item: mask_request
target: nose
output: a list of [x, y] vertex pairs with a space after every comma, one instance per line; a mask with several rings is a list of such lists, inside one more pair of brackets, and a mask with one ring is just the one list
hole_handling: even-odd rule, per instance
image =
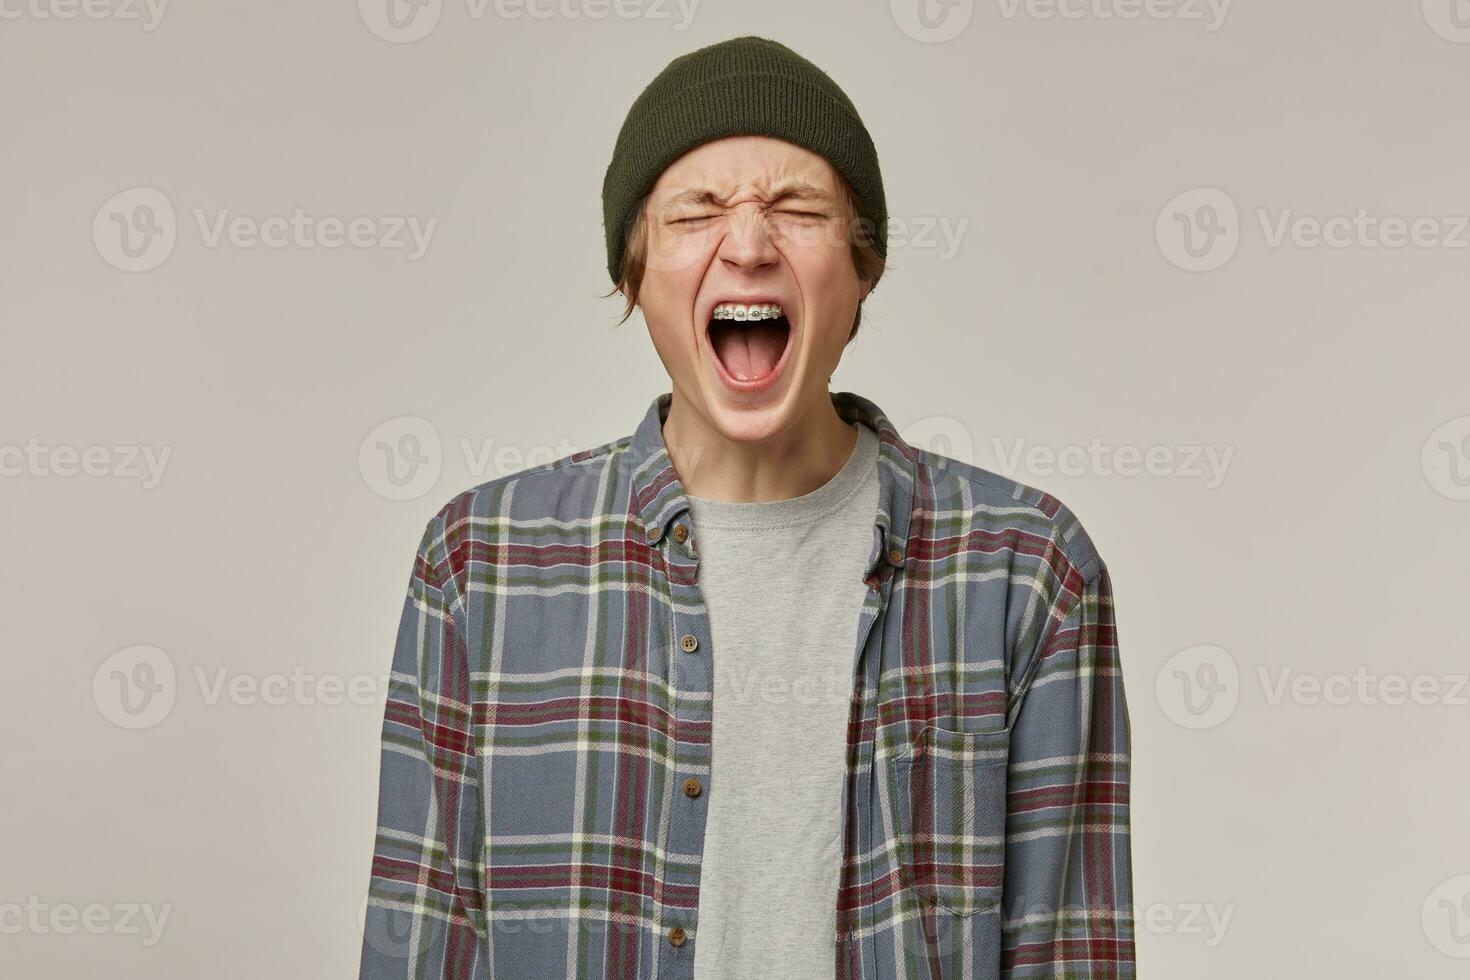
[[732, 210], [728, 220], [728, 228], [718, 250], [719, 259], [730, 269], [746, 273], [755, 273], [776, 265], [779, 256], [767, 227], [765, 217], [758, 205], [752, 203]]

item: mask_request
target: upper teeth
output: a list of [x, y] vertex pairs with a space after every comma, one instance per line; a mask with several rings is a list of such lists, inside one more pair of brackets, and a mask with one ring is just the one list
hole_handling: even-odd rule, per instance
[[783, 315], [782, 307], [777, 304], [756, 304], [722, 303], [716, 306], [713, 311], [713, 318], [717, 319], [752, 320], [758, 320], [775, 318]]

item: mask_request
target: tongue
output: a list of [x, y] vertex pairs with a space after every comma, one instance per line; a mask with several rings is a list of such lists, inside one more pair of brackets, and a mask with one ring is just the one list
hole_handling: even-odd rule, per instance
[[780, 358], [788, 338], [788, 327], [769, 320], [751, 323], [743, 327], [723, 324], [714, 325], [709, 336], [715, 352], [729, 373], [738, 380], [755, 380], [771, 374]]

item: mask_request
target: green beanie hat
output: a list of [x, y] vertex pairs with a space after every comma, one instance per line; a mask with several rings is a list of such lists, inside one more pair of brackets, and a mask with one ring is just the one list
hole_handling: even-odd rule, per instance
[[619, 133], [603, 185], [603, 214], [609, 274], [615, 284], [619, 279], [628, 230], [642, 202], [666, 167], [684, 153], [711, 140], [734, 135], [765, 135], [791, 142], [827, 159], [849, 182], [870, 225], [870, 240], [877, 254], [886, 256], [887, 212], [877, 155], [872, 140], [850, 99], [825, 72], [781, 43], [755, 36], [742, 36], [701, 48], [672, 60], [634, 101]]

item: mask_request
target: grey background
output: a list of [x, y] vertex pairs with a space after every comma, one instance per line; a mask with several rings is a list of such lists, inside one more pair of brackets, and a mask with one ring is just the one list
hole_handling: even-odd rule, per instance
[[[1470, 945], [1465, 613], [1470, 415], [1464, 228], [1470, 38], [1444, 3], [1235, 2], [1226, 10], [1094, 0], [1060, 9], [998, 1], [928, 8], [951, 39], [934, 40], [904, 3], [704, 3], [542, 7], [430, 4], [404, 32], [385, 27], [383, 0], [326, 4], [171, 4], [155, 22], [144, 7], [1, 6], [0, 317], [7, 371], [0, 389], [1, 733], [0, 961], [13, 977], [354, 976], [374, 823], [381, 700], [278, 687], [293, 675], [379, 694], [419, 530], [458, 489], [629, 433], [666, 380], [638, 318], [619, 326], [603, 268], [600, 178], [627, 105], [670, 57], [745, 32], [779, 38], [827, 69], [855, 100], [878, 146], [896, 232], [889, 270], [832, 385], [872, 397], [911, 438], [1053, 492], [1077, 511], [1112, 569], [1135, 748], [1133, 832], [1140, 971], [1145, 976], [1461, 977]], [[221, 212], [250, 228], [298, 208], [315, 220], [365, 218], [375, 241], [399, 216], [434, 223], [427, 249], [209, 239]], [[1416, 246], [1270, 240], [1283, 214], [1320, 221], [1362, 212], [1375, 221], [1429, 219]], [[1096, 462], [1054, 473], [1025, 450], [1083, 452], [1094, 442], [1175, 460], [1131, 477]], [[1214, 187], [1238, 210], [1197, 271], [1169, 230], [1207, 222]], [[118, 218], [161, 229], [128, 272]], [[384, 467], [407, 435], [423, 461], [400, 489]], [[127, 713], [121, 677], [150, 683], [155, 718]], [[1220, 480], [1192, 470], [1181, 446], [1229, 458]], [[128, 455], [168, 452], [159, 480], [129, 475]], [[138, 934], [125, 906], [168, 911], [160, 934]], [[1434, 695], [1393, 705], [1394, 683]]]

